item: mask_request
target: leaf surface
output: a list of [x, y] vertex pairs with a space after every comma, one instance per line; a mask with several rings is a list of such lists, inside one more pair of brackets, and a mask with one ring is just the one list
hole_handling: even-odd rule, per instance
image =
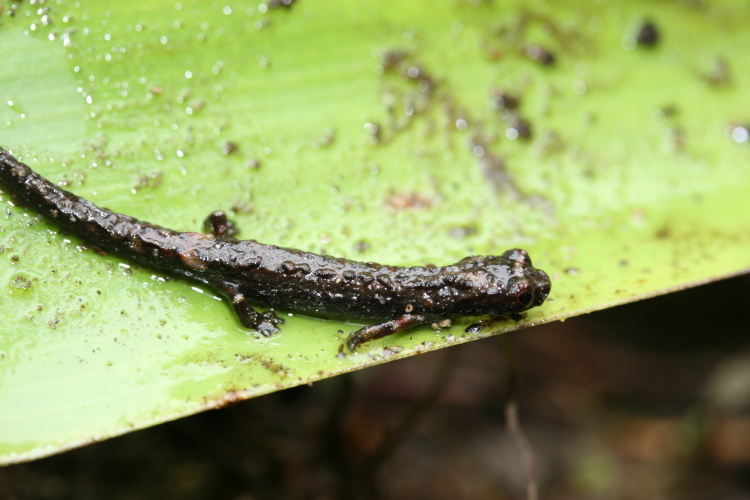
[[[746, 4], [720, 0], [707, 9], [670, 2], [610, 2], [604, 5], [455, 2], [298, 1], [289, 9], [232, 2], [221, 4], [202, 1], [120, 3], [61, 0], [47, 6], [4, 2], [0, 41], [0, 143], [51, 180], [102, 206], [177, 230], [198, 232], [207, 213], [218, 208], [230, 211], [245, 238], [327, 254], [396, 265], [450, 264], [470, 254], [494, 254], [522, 246], [554, 282], [549, 300], [520, 320], [496, 320], [476, 335], [464, 331], [476, 318], [459, 319], [446, 330], [419, 329], [370, 343], [356, 355], [338, 356], [344, 337], [358, 326], [281, 311], [287, 321], [281, 333], [265, 339], [242, 328], [228, 305], [215, 291], [94, 251], [2, 193], [5, 208], [0, 233], [0, 463], [32, 459], [236, 401], [410, 355], [619, 304], [747, 271], [750, 266], [750, 150], [747, 143], [749, 12]], [[660, 37], [654, 46], [637, 45], [638, 33], [647, 20], [657, 28]], [[555, 63], [542, 64], [547, 52]]]

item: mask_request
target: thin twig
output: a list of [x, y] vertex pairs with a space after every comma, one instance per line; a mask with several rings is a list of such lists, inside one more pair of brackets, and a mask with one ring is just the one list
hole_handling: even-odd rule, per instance
[[538, 500], [538, 473], [537, 464], [533, 448], [524, 433], [521, 427], [518, 414], [517, 392], [518, 386], [518, 370], [513, 355], [512, 351], [504, 335], [498, 337], [505, 355], [508, 375], [508, 391], [507, 400], [505, 406], [506, 424], [508, 431], [514, 439], [520, 450], [522, 459], [527, 472], [527, 500]]
[[351, 468], [345, 456], [344, 443], [345, 439], [343, 435], [344, 419], [351, 403], [354, 385], [351, 372], [338, 376], [338, 386], [333, 397], [328, 419], [323, 434], [324, 451], [323, 456], [328, 458], [335, 474], [338, 478], [339, 498], [348, 498], [347, 492], [352, 489], [351, 480]]
[[380, 467], [395, 451], [413, 431], [424, 416], [436, 403], [449, 382], [453, 371], [459, 358], [460, 350], [459, 345], [447, 349], [425, 393], [420, 400], [416, 402], [395, 427], [387, 434], [382, 443], [370, 456], [365, 459], [357, 471], [363, 488], [372, 492], [376, 473]]

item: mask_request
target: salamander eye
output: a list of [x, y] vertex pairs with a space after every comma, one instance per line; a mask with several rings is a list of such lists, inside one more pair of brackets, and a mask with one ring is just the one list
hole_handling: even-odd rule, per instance
[[525, 307], [531, 304], [533, 300], [534, 296], [533, 292], [529, 289], [525, 289], [516, 295], [516, 302], [520, 305]]

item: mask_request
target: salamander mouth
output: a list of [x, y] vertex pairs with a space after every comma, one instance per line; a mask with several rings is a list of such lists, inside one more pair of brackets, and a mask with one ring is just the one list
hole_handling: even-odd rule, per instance
[[544, 271], [539, 269], [535, 269], [534, 281], [537, 286], [533, 306], [539, 306], [545, 301], [549, 294], [551, 289], [551, 281], [548, 275]]

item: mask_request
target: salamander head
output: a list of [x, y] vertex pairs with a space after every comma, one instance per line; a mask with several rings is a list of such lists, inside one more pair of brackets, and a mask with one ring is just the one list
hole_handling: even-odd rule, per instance
[[518, 313], [542, 304], [549, 295], [551, 285], [549, 276], [543, 271], [533, 267], [528, 253], [521, 249], [511, 249], [498, 256], [479, 256], [469, 257], [458, 263], [464, 279], [470, 284], [467, 290], [472, 290], [461, 298], [456, 305], [456, 310], [465, 311], [466, 314], [489, 315], [501, 315]]
[[527, 252], [521, 249], [513, 249], [503, 253], [500, 257], [506, 259], [510, 267], [510, 275], [508, 280], [505, 294], [514, 301], [518, 312], [540, 305], [544, 302], [550, 293], [551, 283], [549, 276], [542, 270], [534, 268]]

